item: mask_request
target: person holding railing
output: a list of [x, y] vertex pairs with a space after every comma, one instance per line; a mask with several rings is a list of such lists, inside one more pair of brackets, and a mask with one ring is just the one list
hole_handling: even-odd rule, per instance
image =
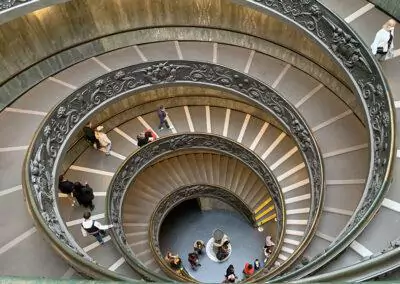
[[83, 221], [81, 225], [81, 231], [83, 236], [86, 237], [87, 235], [91, 235], [95, 237], [100, 244], [103, 245], [104, 243], [103, 237], [106, 235], [105, 229], [106, 230], [113, 227], [115, 225], [103, 225], [97, 221], [92, 220], [91, 217], [91, 213], [86, 211], [83, 215], [84, 220]]

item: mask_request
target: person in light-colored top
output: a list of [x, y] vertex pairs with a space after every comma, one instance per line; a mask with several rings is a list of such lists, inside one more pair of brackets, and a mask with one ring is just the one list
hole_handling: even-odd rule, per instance
[[105, 230], [106, 230], [113, 227], [115, 225], [103, 225], [98, 222], [91, 219], [91, 213], [89, 212], [85, 212], [83, 216], [84, 220], [81, 225], [81, 231], [83, 236], [85, 237], [89, 235], [91, 235], [95, 237], [100, 244], [104, 244], [103, 238], [105, 235]]
[[102, 126], [98, 126], [95, 131], [95, 135], [96, 139], [98, 139], [100, 145], [100, 149], [99, 150], [104, 152], [107, 154], [105, 155], [110, 155], [110, 153], [112, 145], [111, 141], [108, 137], [103, 131], [104, 127]]
[[383, 61], [383, 60], [392, 58], [394, 55], [393, 51], [394, 49], [394, 28], [396, 24], [396, 20], [391, 19], [385, 23], [382, 27], [376, 34], [375, 38], [372, 44], [371, 45], [371, 50], [372, 52], [378, 60]]

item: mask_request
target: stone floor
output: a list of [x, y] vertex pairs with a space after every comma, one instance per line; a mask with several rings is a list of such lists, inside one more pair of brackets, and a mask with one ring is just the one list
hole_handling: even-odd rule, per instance
[[[233, 264], [239, 279], [242, 277], [242, 272], [245, 262], [252, 262], [257, 258], [263, 261], [263, 248], [265, 237], [268, 231], [268, 226], [264, 226], [265, 230], [261, 232], [254, 228], [237, 212], [225, 210], [200, 211], [196, 201], [189, 201], [177, 207], [169, 214], [164, 222], [161, 232], [160, 241], [163, 253], [169, 250], [174, 253], [178, 253], [181, 257], [185, 267], [191, 276], [202, 282], [213, 283], [219, 283], [223, 281], [225, 272], [229, 265]], [[200, 259], [201, 267], [196, 271], [192, 270], [187, 260], [188, 253], [192, 250], [195, 239], [201, 239], [206, 243], [210, 239], [215, 228], [220, 228], [230, 237], [232, 246], [232, 253], [228, 260], [222, 263], [213, 262], [204, 252]]]

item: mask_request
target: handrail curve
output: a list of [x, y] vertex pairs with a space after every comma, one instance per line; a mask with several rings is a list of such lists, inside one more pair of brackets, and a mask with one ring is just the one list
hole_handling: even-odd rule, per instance
[[[30, 207], [34, 209], [34, 217], [41, 228], [45, 228], [46, 232], [52, 236], [51, 241], [57, 245], [67, 260], [81, 258], [83, 262], [81, 269], [87, 273], [86, 268], [91, 269], [96, 266], [91, 259], [77, 244], [68, 231], [58, 211], [54, 186], [60, 161], [66, 151], [66, 146], [69, 140], [95, 112], [103, 108], [108, 104], [129, 94], [136, 93], [149, 88], [156, 88], [168, 85], [191, 85], [204, 86], [223, 89], [235, 95], [243, 96], [264, 110], [272, 114], [298, 145], [305, 161], [310, 179], [312, 200], [307, 231], [304, 238], [305, 242], [299, 250], [304, 248], [315, 230], [322, 208], [324, 182], [322, 158], [315, 140], [307, 124], [295, 108], [268, 86], [251, 77], [231, 69], [214, 64], [180, 60], [147, 62], [113, 71], [101, 76], [75, 91], [50, 112], [39, 127], [28, 150], [24, 170], [24, 187]], [[105, 275], [116, 275], [107, 270], [98, 269]]]
[[348, 247], [351, 243], [364, 229], [377, 211], [391, 182], [391, 174], [393, 165], [395, 145], [394, 127], [395, 123], [393, 102], [391, 96], [390, 91], [381, 69], [366, 45], [345, 21], [337, 16], [317, 0], [303, 0], [299, 1], [283, 0], [232, 0], [243, 5], [249, 5], [265, 13], [271, 13], [302, 29], [308, 34], [342, 67], [353, 83], [355, 93], [358, 97], [366, 115], [370, 139], [370, 168], [363, 196], [357, 208], [345, 228], [330, 246], [323, 252], [316, 256], [306, 265], [281, 277], [275, 279], [279, 282], [302, 278], [325, 265], [342, 251]]
[[[275, 209], [277, 216], [277, 230], [279, 237], [274, 253], [270, 258], [265, 268], [268, 269], [274, 263], [283, 244], [283, 240], [285, 229], [285, 205], [282, 191], [279, 183], [270, 169], [254, 152], [245, 148], [237, 142], [230, 139], [213, 134], [197, 133], [185, 133], [165, 136], [147, 145], [132, 153], [117, 170], [110, 183], [106, 198], [107, 209], [106, 214], [110, 221], [116, 224], [112, 230], [113, 239], [116, 243], [120, 251], [131, 266], [143, 269], [143, 265], [138, 265], [134, 253], [126, 240], [123, 225], [118, 221], [123, 219], [122, 210], [125, 195], [137, 176], [148, 167], [155, 163], [163, 157], [172, 153], [176, 153], [183, 150], [211, 150], [238, 159], [253, 171], [265, 185], [274, 203]], [[154, 234], [148, 236], [154, 245], [158, 243], [157, 229], [150, 231]], [[193, 281], [193, 279], [188, 279], [172, 272], [168, 274], [175, 277], [174, 279], [182, 281]], [[159, 249], [154, 249], [158, 257], [161, 253]]]

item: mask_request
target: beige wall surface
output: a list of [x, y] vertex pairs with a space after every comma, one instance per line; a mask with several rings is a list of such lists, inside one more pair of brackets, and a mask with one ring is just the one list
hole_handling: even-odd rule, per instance
[[41, 9], [0, 25], [0, 83], [3, 83], [19, 72], [41, 60], [66, 49], [91, 40], [124, 31], [160, 26], [192, 26], [220, 28], [242, 32], [266, 39], [296, 51], [323, 66], [333, 74], [345, 81], [345, 77], [336, 64], [311, 40], [306, 36], [304, 32], [271, 16], [263, 14], [250, 8], [234, 4], [229, 0], [75, 0]]

